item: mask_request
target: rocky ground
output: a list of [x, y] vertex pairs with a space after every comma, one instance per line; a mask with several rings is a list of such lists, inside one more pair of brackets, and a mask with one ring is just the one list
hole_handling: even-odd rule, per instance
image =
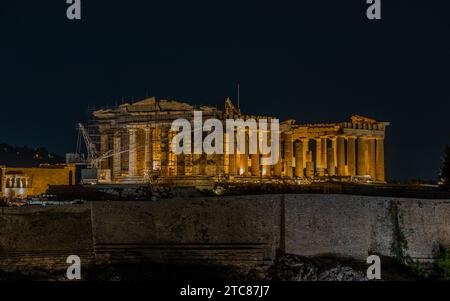
[[267, 275], [270, 280], [283, 281], [366, 281], [367, 279], [363, 267], [351, 262], [347, 262], [326, 260], [310, 259], [292, 255], [285, 255], [278, 258], [273, 266], [269, 270]]
[[[194, 280], [251, 281], [367, 281], [366, 274], [367, 265], [363, 262], [342, 258], [331, 257], [309, 258], [287, 254], [278, 257], [272, 266], [258, 270], [243, 271], [238, 269], [224, 267], [200, 265], [168, 265], [143, 263], [139, 264], [120, 264], [91, 267], [82, 271], [83, 280], [110, 281], [171, 280]], [[0, 271], [0, 280], [11, 280], [15, 281], [40, 280], [44, 281], [48, 280], [65, 281], [65, 271], [35, 271], [9, 272]], [[410, 269], [403, 266], [394, 260], [386, 258], [383, 259], [382, 280], [420, 280], [420, 276]]]
[[[266, 277], [267, 280], [276, 281], [368, 281], [366, 274], [368, 266], [365, 262], [357, 261], [350, 258], [339, 258], [332, 256], [309, 258], [294, 255], [286, 254], [278, 257], [275, 261], [274, 265], [269, 268]], [[382, 280], [391, 281], [418, 280], [420, 277], [413, 271], [395, 260], [388, 258], [382, 258]]]

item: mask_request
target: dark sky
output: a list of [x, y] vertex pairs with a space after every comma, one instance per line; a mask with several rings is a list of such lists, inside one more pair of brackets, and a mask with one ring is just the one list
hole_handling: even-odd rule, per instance
[[443, 147], [450, 139], [450, 0], [382, 0], [382, 21], [368, 21], [365, 13], [367, 5], [365, 0], [260, 1], [126, 1], [82, 0], [82, 21], [67, 21], [65, 0], [3, 1], [0, 7], [0, 99], [2, 105], [0, 119], [0, 140], [15, 145], [44, 146], [60, 155], [74, 150], [76, 142], [75, 123], [84, 120], [88, 104], [99, 106], [143, 98], [148, 94], [163, 98], [168, 97], [200, 104], [222, 105], [226, 96], [236, 96], [236, 81], [241, 83], [241, 107], [245, 113], [275, 115], [281, 119], [294, 118], [299, 122], [344, 121], [354, 113], [392, 122], [387, 132], [386, 151], [387, 175], [389, 179], [436, 179]]

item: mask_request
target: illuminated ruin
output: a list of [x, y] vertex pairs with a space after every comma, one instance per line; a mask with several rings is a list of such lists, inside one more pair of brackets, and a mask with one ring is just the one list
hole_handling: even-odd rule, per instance
[[100, 177], [104, 182], [121, 183], [143, 183], [152, 175], [158, 175], [159, 178], [182, 184], [204, 179], [216, 180], [220, 178], [229, 180], [250, 179], [261, 181], [275, 179], [309, 180], [308, 181], [332, 179], [347, 181], [358, 179], [381, 183], [385, 181], [384, 144], [385, 131], [389, 123], [361, 116], [352, 116], [350, 121], [344, 122], [317, 124], [297, 124], [293, 119], [280, 123], [280, 159], [277, 164], [270, 166], [261, 165], [261, 154], [247, 154], [238, 154], [186, 154], [176, 155], [169, 145], [175, 134], [171, 129], [172, 121], [182, 118], [193, 121], [195, 111], [202, 111], [203, 119], [214, 118], [224, 121], [228, 119], [259, 120], [263, 118], [270, 121], [276, 117], [244, 115], [228, 98], [222, 110], [209, 106], [194, 106], [187, 103], [169, 100], [158, 100], [154, 97], [130, 104], [124, 104], [111, 109], [98, 110], [93, 113], [100, 139], [98, 143], [100, 157], [99, 172]]

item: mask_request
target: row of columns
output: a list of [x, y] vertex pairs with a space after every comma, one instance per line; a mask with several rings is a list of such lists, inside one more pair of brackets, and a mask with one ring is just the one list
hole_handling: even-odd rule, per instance
[[[385, 182], [384, 165], [384, 137], [377, 137], [335, 136], [314, 138], [316, 143], [315, 160], [309, 145], [311, 139], [307, 138], [302, 138], [293, 142], [292, 134], [288, 132], [282, 134], [280, 146], [280, 155], [283, 148], [283, 159], [281, 159], [273, 166], [263, 166], [259, 165], [260, 155], [256, 154], [225, 155], [228, 165], [225, 169], [227, 174], [242, 176], [265, 176], [286, 177], [290, 178], [294, 177], [299, 178], [319, 176], [370, 176], [373, 181]], [[248, 164], [250, 157], [251, 167]], [[331, 141], [331, 147], [329, 147], [329, 141]]]
[[[290, 136], [286, 135], [284, 143], [285, 144], [284, 159], [287, 170], [285, 176], [290, 177], [292, 159], [290, 147], [286, 149], [286, 145], [295, 145], [295, 152], [294, 156], [295, 160], [295, 177], [303, 177], [324, 176], [327, 174], [329, 176], [370, 176], [372, 180], [385, 182], [384, 161], [384, 137], [367, 137], [345, 136], [323, 137], [315, 138], [316, 144], [316, 151], [315, 162], [312, 162], [312, 152], [309, 148], [310, 139], [306, 138], [298, 140], [294, 142]], [[331, 147], [329, 147], [328, 140], [331, 140]]]
[[[115, 132], [113, 136], [112, 147], [113, 152], [112, 159], [112, 174], [114, 178], [118, 178], [122, 176], [124, 167], [128, 172], [124, 173], [130, 177], [143, 176], [152, 171], [161, 171], [168, 176], [176, 176], [177, 172], [177, 156], [170, 150], [169, 143], [173, 137], [174, 133], [169, 130], [158, 128], [142, 127], [144, 128], [131, 128], [127, 129], [128, 141], [128, 147], [124, 147], [122, 141], [122, 131]], [[188, 175], [192, 174], [192, 155], [184, 155], [183, 160], [185, 165], [184, 174]], [[101, 136], [101, 144], [100, 148], [104, 154], [109, 147], [108, 135], [104, 132]], [[101, 164], [103, 168], [108, 169], [110, 161], [105, 159]], [[128, 166], [123, 166], [123, 156], [128, 156]], [[163, 166], [163, 162], [167, 163]]]
[[[384, 137], [348, 136], [328, 136], [314, 138], [316, 149], [314, 161], [309, 145], [311, 138], [301, 138], [294, 141], [292, 132], [283, 132], [279, 145], [280, 160], [273, 166], [261, 166], [261, 154], [249, 154], [248, 137], [247, 137], [245, 154], [224, 154], [217, 171], [234, 176], [246, 176], [279, 177], [298, 178], [320, 176], [364, 176], [369, 175], [372, 180], [385, 182], [384, 167]], [[162, 170], [166, 176], [177, 176], [177, 156], [170, 150], [169, 143], [173, 137], [173, 133], [157, 128], [146, 127], [142, 129], [132, 128], [128, 129], [129, 150], [128, 155], [128, 177], [142, 176], [142, 168], [146, 172], [154, 170]], [[206, 162], [201, 155], [184, 154], [180, 159], [184, 167], [183, 175], [194, 175], [205, 174]], [[112, 147], [113, 147], [112, 167], [114, 179], [122, 176], [122, 138], [120, 132], [116, 132], [113, 137]], [[104, 153], [109, 147], [108, 136], [104, 133], [101, 137], [101, 149]], [[143, 145], [143, 157], [139, 158], [140, 144]], [[102, 168], [108, 168], [108, 160], [102, 163]], [[144, 143], [139, 143], [138, 139], [143, 139]], [[142, 160], [143, 168], [138, 167]], [[226, 146], [227, 136], [224, 141]], [[166, 166], [161, 166], [164, 161]]]
[[[112, 149], [113, 153], [112, 158], [112, 174], [115, 179], [122, 176], [123, 163], [122, 160], [123, 154], [128, 154], [128, 175], [132, 177], [139, 175], [138, 160], [139, 145], [138, 141], [139, 137], [138, 133], [139, 129], [131, 128], [128, 131], [128, 148], [125, 152], [122, 143], [122, 134], [119, 130], [113, 134]], [[146, 170], [153, 169], [153, 154], [152, 149], [156, 148], [154, 136], [158, 133], [152, 133], [151, 128], [143, 128], [144, 134], [144, 146], [143, 151], [144, 157], [143, 161], [144, 165], [143, 169]], [[109, 148], [108, 133], [102, 133], [100, 141], [101, 141], [100, 147], [102, 154]], [[109, 168], [109, 160], [104, 160], [101, 164], [102, 168]]]
[[31, 187], [31, 183], [28, 177], [6, 177], [5, 182], [5, 188], [27, 188]]

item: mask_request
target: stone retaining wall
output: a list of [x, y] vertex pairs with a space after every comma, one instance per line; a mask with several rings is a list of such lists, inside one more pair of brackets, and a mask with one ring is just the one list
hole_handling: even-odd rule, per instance
[[65, 258], [70, 255], [80, 255], [84, 261], [102, 263], [148, 261], [178, 263], [211, 263], [252, 268], [270, 265], [278, 250], [297, 255], [312, 256], [331, 254], [364, 260], [368, 254], [375, 253], [394, 257], [400, 252], [415, 259], [431, 259], [435, 248], [440, 244], [450, 247], [450, 201], [442, 200], [394, 199], [389, 198], [340, 195], [301, 194], [297, 195], [276, 195], [173, 199], [156, 202], [96, 202], [84, 205], [42, 208], [5, 208], [5, 215], [0, 216], [0, 268], [18, 266], [56, 268], [64, 265]]

